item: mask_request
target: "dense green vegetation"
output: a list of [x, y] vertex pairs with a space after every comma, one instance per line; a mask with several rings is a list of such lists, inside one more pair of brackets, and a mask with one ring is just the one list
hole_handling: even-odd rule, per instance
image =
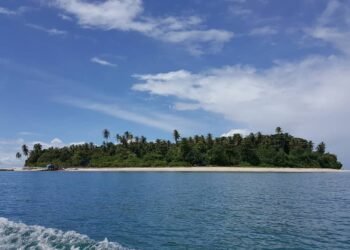
[[[174, 142], [159, 139], [149, 143], [145, 137], [135, 137], [129, 132], [115, 136], [116, 143], [111, 142], [110, 133], [106, 128], [103, 132], [104, 141], [101, 147], [93, 144], [73, 145], [61, 148], [53, 148], [43, 149], [41, 145], [36, 143], [31, 151], [25, 144], [22, 148], [23, 155], [27, 157], [25, 166], [44, 166], [50, 163], [64, 167], [113, 167], [188, 166], [250, 166], [299, 167], [322, 168], [333, 168], [340, 169], [342, 165], [334, 154], [327, 153], [325, 144], [323, 142], [314, 149], [314, 143], [301, 138], [296, 138], [284, 132], [278, 127], [274, 135], [253, 134], [243, 137], [239, 134], [228, 137], [213, 138], [211, 134], [185, 138], [180, 136], [179, 132], [175, 130], [173, 134]], [[16, 157], [22, 157], [22, 153], [17, 153]]]

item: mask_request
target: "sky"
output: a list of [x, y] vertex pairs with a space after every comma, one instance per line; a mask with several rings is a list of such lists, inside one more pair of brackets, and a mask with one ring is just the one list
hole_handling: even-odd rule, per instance
[[102, 129], [109, 129], [112, 135], [129, 131], [136, 135], [143, 135], [152, 140], [158, 138], [171, 139], [172, 129], [178, 129], [183, 136], [212, 133], [216, 136], [226, 136], [236, 132], [244, 134], [252, 132], [273, 133], [277, 125], [290, 134], [312, 140], [317, 144], [324, 140], [329, 151], [336, 154], [345, 166], [350, 166], [350, 156], [347, 152], [350, 145], [350, 21], [350, 0], [295, 0], [291, 1], [269, 0], [161, 0], [2, 0], [0, 4], [0, 167], [23, 166], [23, 160], [17, 160], [14, 155], [24, 143], [30, 146], [38, 142], [47, 147], [56, 147], [87, 142], [102, 143]]

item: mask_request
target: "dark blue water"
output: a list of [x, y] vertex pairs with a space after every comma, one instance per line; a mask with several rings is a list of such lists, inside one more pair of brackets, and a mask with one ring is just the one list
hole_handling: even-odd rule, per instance
[[[33, 246], [38, 243], [38, 235], [50, 245], [50, 239], [54, 242], [53, 246], [63, 248], [73, 244], [82, 248], [89, 245], [90, 249], [114, 248], [117, 243], [127, 248], [146, 249], [350, 249], [350, 173], [314, 173], [310, 174], [252, 173], [66, 173], [62, 172], [16, 173], [0, 173], [0, 239], [0, 248], [18, 247], [27, 244], [29, 240]], [[37, 224], [43, 227], [29, 227]], [[103, 241], [107, 237], [109, 242]], [[49, 228], [59, 229], [54, 231]], [[24, 241], [21, 237], [27, 237]]]

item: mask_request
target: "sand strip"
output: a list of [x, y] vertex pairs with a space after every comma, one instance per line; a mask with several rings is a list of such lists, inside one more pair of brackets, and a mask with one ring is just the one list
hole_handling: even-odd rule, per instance
[[285, 173], [329, 173], [350, 172], [350, 170], [323, 169], [311, 168], [273, 168], [251, 167], [158, 167], [160, 168], [152, 167], [148, 167], [146, 168], [73, 168], [65, 169], [65, 171], [72, 172], [254, 172], [261, 173], [259, 172]]

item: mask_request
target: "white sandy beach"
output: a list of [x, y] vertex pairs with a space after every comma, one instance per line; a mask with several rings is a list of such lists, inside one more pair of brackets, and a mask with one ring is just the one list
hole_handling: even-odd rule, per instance
[[288, 173], [329, 173], [350, 172], [350, 170], [323, 169], [309, 168], [274, 168], [252, 167], [157, 167], [159, 168], [153, 167], [148, 167], [146, 168], [73, 168], [65, 169], [65, 171], [72, 172], [265, 172]]

